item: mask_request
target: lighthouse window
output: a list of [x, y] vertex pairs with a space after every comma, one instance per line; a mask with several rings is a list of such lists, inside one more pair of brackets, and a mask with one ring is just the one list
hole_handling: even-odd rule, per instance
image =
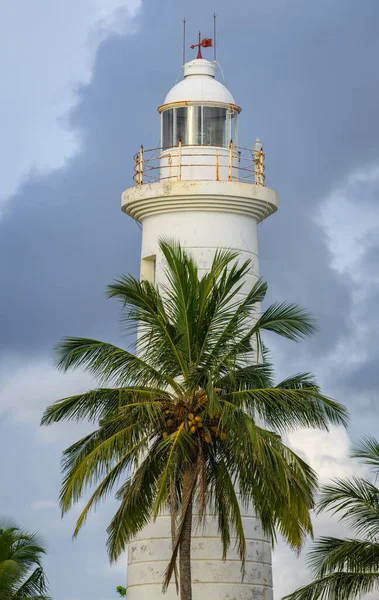
[[[188, 110], [187, 107], [185, 107], [174, 109], [176, 118], [174, 122], [174, 145], [177, 145], [180, 141], [184, 144], [188, 144], [187, 118], [187, 114]], [[175, 124], [176, 126], [176, 132], [175, 129]]]
[[165, 147], [173, 147], [173, 110], [165, 110], [162, 115], [162, 130], [163, 128], [162, 135], [163, 139], [162, 140], [162, 145]]
[[215, 107], [203, 107], [203, 145], [224, 146], [226, 145], [226, 123], [227, 109]]
[[183, 107], [177, 107], [163, 111], [162, 116], [162, 147], [173, 147], [178, 146], [180, 140], [183, 145], [205, 145], [226, 147], [232, 139], [237, 144], [237, 112], [230, 108], [195, 105], [191, 105]]

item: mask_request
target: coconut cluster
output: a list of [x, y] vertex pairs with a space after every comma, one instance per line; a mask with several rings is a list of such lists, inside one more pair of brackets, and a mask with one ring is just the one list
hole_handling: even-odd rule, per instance
[[178, 404], [168, 403], [163, 403], [162, 408], [164, 424], [162, 435], [164, 439], [169, 435], [184, 425], [189, 434], [194, 436], [199, 435], [204, 442], [208, 444], [212, 443], [214, 437], [223, 441], [226, 439], [227, 435], [220, 425], [220, 415], [216, 414], [214, 417], [210, 417], [204, 410], [209, 401], [206, 394], [203, 392], [196, 395], [196, 404], [189, 404], [185, 402], [179, 402]]

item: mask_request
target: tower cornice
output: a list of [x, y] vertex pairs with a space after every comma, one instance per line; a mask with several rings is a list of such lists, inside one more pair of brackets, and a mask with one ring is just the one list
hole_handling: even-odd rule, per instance
[[123, 192], [121, 202], [122, 211], [138, 221], [143, 221], [147, 217], [154, 215], [172, 212], [191, 211], [211, 211], [235, 213], [249, 216], [260, 222], [277, 210], [277, 195], [275, 191], [264, 186], [232, 181], [228, 182], [222, 181], [162, 181], [133, 187]]

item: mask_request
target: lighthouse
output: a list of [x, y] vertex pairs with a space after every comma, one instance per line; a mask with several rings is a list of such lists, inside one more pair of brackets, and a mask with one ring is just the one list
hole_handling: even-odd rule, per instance
[[[158, 285], [164, 282], [165, 260], [159, 247], [160, 238], [178, 241], [186, 252], [190, 253], [199, 265], [200, 274], [208, 270], [217, 249], [232, 249], [239, 252], [242, 262], [249, 258], [251, 269], [240, 292], [242, 294], [250, 289], [258, 277], [257, 224], [277, 210], [277, 194], [265, 185], [265, 157], [262, 145], [258, 139], [249, 147], [240, 146], [240, 139], [247, 140], [250, 135], [248, 124], [240, 122], [240, 109], [229, 90], [216, 78], [217, 63], [201, 58], [200, 46], [210, 45], [210, 39], [199, 44], [199, 57], [183, 64], [183, 78], [168, 93], [163, 103], [157, 108], [160, 116], [160, 147], [148, 149], [148, 145], [141, 146], [134, 158], [134, 185], [122, 193], [122, 211], [137, 221], [142, 227], [140, 278]], [[252, 507], [242, 509], [247, 544], [246, 566], [243, 580], [241, 576], [241, 564], [232, 542], [226, 560], [222, 560], [222, 545], [218, 534], [217, 518], [211, 514], [207, 515], [206, 526], [192, 532], [192, 579], [194, 600], [272, 600], [271, 549]], [[162, 594], [162, 577], [171, 555], [171, 519], [168, 510], [139, 533], [138, 537], [128, 546], [128, 600], [173, 600], [177, 598], [175, 584], [173, 582], [165, 595]]]

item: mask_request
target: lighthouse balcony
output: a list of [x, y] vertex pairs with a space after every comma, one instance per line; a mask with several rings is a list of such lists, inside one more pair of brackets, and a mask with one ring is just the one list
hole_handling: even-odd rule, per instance
[[265, 186], [265, 155], [260, 143], [255, 143], [254, 148], [239, 147], [230, 142], [228, 146], [186, 145], [179, 141], [178, 145], [173, 147], [159, 147], [146, 150], [141, 146], [139, 152], [134, 155], [135, 168], [134, 179], [136, 186], [157, 182], [192, 181], [230, 181], [248, 183], [261, 186]]

